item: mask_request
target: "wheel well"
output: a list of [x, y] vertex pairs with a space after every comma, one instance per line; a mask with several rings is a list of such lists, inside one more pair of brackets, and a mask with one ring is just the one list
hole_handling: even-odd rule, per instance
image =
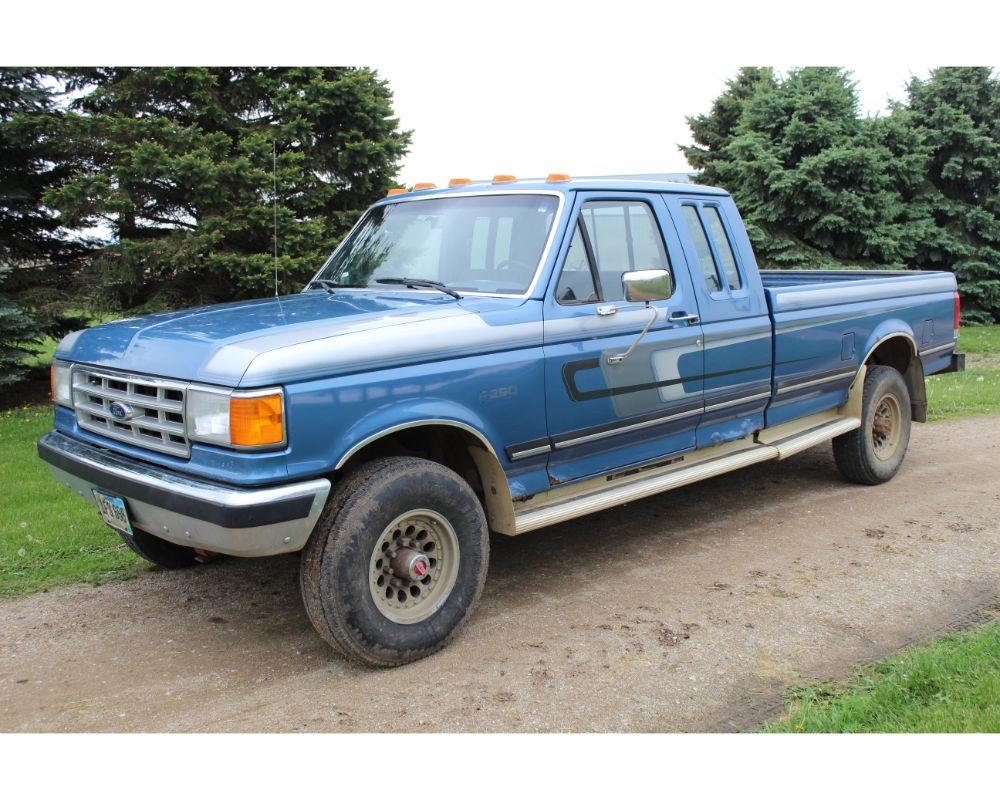
[[892, 367], [901, 373], [909, 391], [911, 402], [911, 415], [914, 422], [925, 422], [927, 405], [925, 384], [922, 363], [916, 353], [911, 338], [900, 335], [886, 338], [871, 351], [866, 360], [865, 365], [883, 365]]
[[342, 477], [363, 464], [377, 458], [396, 455], [414, 456], [436, 462], [453, 470], [468, 483], [482, 502], [491, 531], [513, 535], [514, 513], [507, 478], [496, 456], [484, 441], [471, 432], [453, 425], [428, 423], [390, 432], [370, 442], [353, 454], [337, 471], [338, 477]]

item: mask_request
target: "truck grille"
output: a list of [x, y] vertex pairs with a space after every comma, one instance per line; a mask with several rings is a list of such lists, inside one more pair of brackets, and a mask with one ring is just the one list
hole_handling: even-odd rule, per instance
[[184, 412], [186, 384], [158, 379], [79, 367], [74, 367], [72, 372], [73, 400], [79, 426], [86, 430], [140, 447], [186, 458], [190, 456], [190, 444], [186, 436]]

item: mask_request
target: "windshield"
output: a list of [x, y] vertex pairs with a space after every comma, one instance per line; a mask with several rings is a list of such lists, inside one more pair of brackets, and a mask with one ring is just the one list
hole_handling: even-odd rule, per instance
[[452, 289], [501, 294], [522, 294], [530, 287], [558, 207], [558, 198], [550, 195], [514, 194], [492, 194], [483, 196], [460, 196], [395, 203], [372, 208], [342, 246], [330, 259], [317, 276], [317, 280], [329, 280], [341, 285], [377, 286], [380, 279], [403, 278], [437, 281]]

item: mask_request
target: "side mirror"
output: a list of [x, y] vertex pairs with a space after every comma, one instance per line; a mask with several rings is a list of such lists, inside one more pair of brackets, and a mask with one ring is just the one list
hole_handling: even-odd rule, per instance
[[650, 269], [645, 270], [626, 271], [622, 275], [622, 281], [626, 300], [632, 302], [645, 302], [667, 300], [673, 293], [672, 277], [668, 269]]

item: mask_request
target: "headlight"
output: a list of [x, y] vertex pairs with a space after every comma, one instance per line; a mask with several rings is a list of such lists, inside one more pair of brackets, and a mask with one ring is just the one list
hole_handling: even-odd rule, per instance
[[283, 404], [283, 394], [279, 388], [248, 391], [231, 391], [192, 387], [187, 390], [186, 409], [187, 436], [192, 440], [229, 447], [246, 448], [257, 448], [278, 446], [285, 443]]
[[73, 408], [71, 380], [71, 370], [70, 365], [63, 362], [56, 361], [51, 365], [50, 376], [50, 386], [52, 399], [57, 404]]

